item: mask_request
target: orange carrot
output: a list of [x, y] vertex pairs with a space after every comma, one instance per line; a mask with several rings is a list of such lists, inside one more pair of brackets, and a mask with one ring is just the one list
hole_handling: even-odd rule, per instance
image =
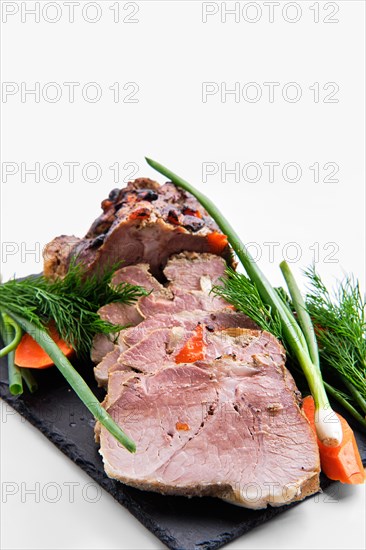
[[[351, 484], [362, 484], [365, 480], [365, 474], [355, 438], [352, 430], [346, 421], [341, 415], [337, 414], [342, 426], [343, 436], [342, 443], [336, 447], [328, 447], [318, 440], [322, 471], [332, 480], [338, 480], [344, 483]], [[315, 434], [316, 434], [315, 421], [315, 404], [312, 395], [303, 399], [303, 405], [302, 409], [306, 416]]]
[[175, 357], [175, 363], [192, 363], [196, 361], [204, 359], [204, 350], [203, 333], [203, 329], [202, 325], [198, 325], [194, 331], [192, 336], [188, 340], [183, 347], [178, 353]]
[[215, 254], [220, 254], [225, 248], [228, 244], [228, 240], [227, 236], [223, 234], [216, 231], [213, 232], [207, 235], [207, 239], [209, 243], [210, 247], [210, 251]]
[[179, 431], [189, 431], [190, 429], [189, 425], [186, 423], [177, 422], [176, 425], [176, 429]]
[[[18, 367], [22, 367], [38, 369], [44, 369], [50, 367], [54, 364], [52, 360], [49, 356], [29, 334], [25, 333], [15, 351], [15, 363]], [[73, 349], [61, 339], [54, 325], [50, 323], [49, 330], [50, 335], [62, 352], [68, 357], [73, 353]]]
[[132, 212], [129, 216], [129, 220], [133, 221], [136, 220], [143, 220], [149, 218], [151, 213], [149, 209], [148, 208], [144, 208], [142, 207]]
[[199, 210], [194, 210], [188, 207], [184, 207], [182, 211], [183, 215], [198, 217], [198, 218], [202, 219], [202, 216]]

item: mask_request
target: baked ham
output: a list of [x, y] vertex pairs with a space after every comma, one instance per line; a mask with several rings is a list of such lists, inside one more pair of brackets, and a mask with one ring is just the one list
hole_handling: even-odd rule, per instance
[[47, 278], [64, 277], [73, 258], [85, 265], [89, 272], [99, 272], [106, 264], [111, 265], [123, 260], [123, 266], [145, 262], [149, 264], [152, 275], [160, 276], [167, 259], [170, 255], [182, 251], [213, 252], [231, 261], [230, 249], [225, 238], [212, 219], [193, 196], [170, 183], [161, 186], [156, 182], [146, 178], [139, 178], [120, 190], [116, 189], [112, 190], [107, 199], [102, 202], [103, 213], [94, 221], [84, 238], [63, 235], [56, 238], [44, 248], [44, 273]]
[[[171, 257], [163, 272], [168, 282], [163, 285], [152, 276], [147, 264], [123, 267], [114, 275], [115, 284], [124, 281], [144, 286], [152, 294], [140, 298], [133, 313], [129, 310], [130, 327], [121, 332], [116, 343], [110, 342], [110, 349], [94, 370], [99, 383], [109, 387], [103, 406], [137, 444], [137, 454], [131, 454], [118, 444], [108, 431], [98, 425], [96, 432], [106, 472], [109, 476], [134, 487], [169, 494], [192, 496], [215, 496], [231, 503], [255, 509], [286, 504], [301, 499], [319, 490], [319, 456], [316, 440], [308, 422], [300, 411], [300, 395], [285, 364], [285, 355], [281, 344], [269, 333], [261, 331], [244, 315], [232, 310], [224, 300], [213, 296], [210, 290], [224, 276], [225, 261], [216, 255], [186, 252]], [[182, 351], [200, 328], [203, 354], [191, 362], [182, 362]], [[117, 313], [104, 308], [101, 314], [110, 319]]]

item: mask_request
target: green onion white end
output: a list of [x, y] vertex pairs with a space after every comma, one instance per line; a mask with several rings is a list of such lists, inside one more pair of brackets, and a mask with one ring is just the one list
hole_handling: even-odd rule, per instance
[[341, 444], [343, 437], [342, 429], [341, 424], [335, 412], [329, 407], [329, 409], [325, 408], [320, 408], [316, 409], [315, 414], [315, 424], [318, 438], [325, 446], [335, 447]]

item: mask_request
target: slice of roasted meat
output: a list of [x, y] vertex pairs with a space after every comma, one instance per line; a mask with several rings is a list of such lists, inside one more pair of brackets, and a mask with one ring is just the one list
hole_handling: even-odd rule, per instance
[[100, 433], [100, 450], [107, 475], [138, 488], [168, 494], [195, 496], [214, 496], [235, 504], [255, 509], [286, 504], [303, 498], [319, 490], [319, 455], [316, 441], [311, 428], [299, 408], [296, 389], [291, 376], [284, 365], [284, 354], [281, 345], [269, 333], [247, 329], [209, 331], [205, 327], [204, 338], [205, 359], [192, 363], [176, 363], [177, 352], [189, 336], [184, 334], [171, 355], [165, 351], [169, 329], [160, 329], [153, 332], [141, 343], [139, 353], [131, 348], [123, 353], [109, 373], [108, 393], [105, 404], [107, 410], [137, 443], [137, 452], [133, 455], [120, 446], [103, 427]]
[[231, 261], [231, 251], [224, 238], [212, 239], [215, 234], [222, 235], [215, 223], [193, 196], [169, 183], [161, 185], [147, 178], [140, 178], [128, 184], [126, 188], [113, 190], [107, 199], [102, 202], [103, 213], [95, 220], [84, 238], [63, 235], [56, 238], [44, 248], [44, 274], [48, 277], [64, 276], [73, 257], [87, 266], [89, 272], [97, 272], [105, 266], [123, 261], [123, 266], [145, 262], [149, 264], [152, 274], [159, 277], [170, 255], [182, 251], [213, 252]]

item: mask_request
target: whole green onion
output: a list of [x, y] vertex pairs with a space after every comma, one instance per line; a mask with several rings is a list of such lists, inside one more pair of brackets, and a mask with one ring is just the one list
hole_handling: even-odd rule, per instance
[[[319, 439], [325, 444], [331, 446], [338, 446], [342, 440], [342, 431], [340, 423], [329, 403], [316, 356], [316, 351], [311, 342], [312, 337], [309, 330], [306, 337], [291, 312], [262, 272], [233, 228], [212, 201], [186, 181], [164, 166], [151, 159], [145, 158], [148, 164], [171, 181], [178, 187], [182, 188], [193, 195], [213, 218], [223, 233], [227, 236], [228, 240], [251, 280], [256, 286], [261, 297], [280, 318], [284, 335], [300, 364], [306, 377], [311, 392], [314, 398], [316, 410], [316, 428]], [[296, 295], [298, 308], [300, 309], [299, 295]], [[289, 282], [290, 277], [286, 277]]]

